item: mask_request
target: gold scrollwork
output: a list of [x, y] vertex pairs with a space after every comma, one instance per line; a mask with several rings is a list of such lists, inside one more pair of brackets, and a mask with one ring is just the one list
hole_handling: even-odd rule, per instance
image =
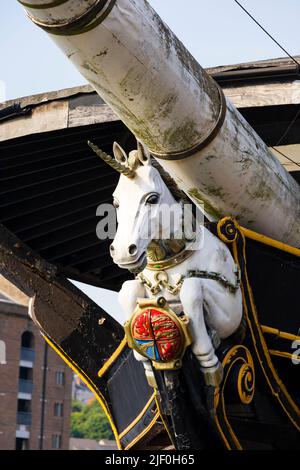
[[240, 368], [238, 376], [238, 380], [237, 384], [239, 397], [242, 403], [247, 405], [251, 403], [253, 399], [255, 388], [255, 381], [254, 368], [249, 364], [243, 364]]
[[236, 224], [235, 220], [230, 217], [225, 217], [219, 221], [217, 227], [217, 232], [219, 237], [223, 242], [228, 243], [232, 243], [237, 239], [238, 233]]
[[255, 390], [255, 372], [253, 360], [250, 352], [244, 345], [236, 345], [229, 350], [222, 361], [224, 372], [224, 378], [221, 386], [216, 388], [214, 398], [214, 411], [215, 423], [219, 433], [227, 449], [241, 450], [242, 446], [229, 421], [226, 410], [226, 403], [230, 401], [239, 402], [248, 405], [253, 401]]
[[224, 374], [223, 391], [225, 393], [225, 388], [228, 384], [232, 395], [237, 397], [243, 404], [249, 405], [253, 400], [255, 388], [255, 373], [253, 360], [250, 351], [245, 346], [237, 345], [230, 349], [230, 350], [226, 355], [223, 361]]

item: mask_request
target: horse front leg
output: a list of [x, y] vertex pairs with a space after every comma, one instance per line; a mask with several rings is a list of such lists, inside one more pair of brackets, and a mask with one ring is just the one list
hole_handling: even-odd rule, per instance
[[[146, 291], [143, 285], [138, 281], [134, 280], [124, 282], [120, 291], [118, 295], [118, 300], [123, 310], [126, 322], [130, 318], [133, 312], [137, 305], [137, 298], [146, 298]], [[145, 374], [149, 385], [153, 387], [156, 386], [156, 382], [153, 371], [151, 361], [146, 358], [140, 354], [136, 351], [134, 351], [134, 356], [137, 361], [142, 362], [145, 370]]]
[[194, 278], [189, 278], [184, 280], [180, 293], [180, 298], [183, 308], [184, 313], [190, 318], [190, 329], [193, 337], [192, 350], [199, 362], [207, 385], [218, 386], [222, 379], [222, 367], [217, 357], [205, 324], [203, 304], [204, 302], [204, 288], [202, 279]]

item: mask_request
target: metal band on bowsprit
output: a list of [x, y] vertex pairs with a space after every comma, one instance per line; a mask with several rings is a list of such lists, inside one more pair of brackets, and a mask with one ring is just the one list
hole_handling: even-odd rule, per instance
[[45, 9], [49, 9], [57, 7], [63, 4], [68, 2], [70, 0], [54, 0], [48, 3], [44, 4], [38, 4], [34, 5], [23, 1], [21, 0], [17, 0], [20, 4], [26, 8], [29, 8], [37, 10]]
[[[104, 21], [104, 20], [109, 14], [113, 8], [117, 0], [96, 0], [93, 6], [80, 16], [65, 23], [61, 24], [57, 24], [51, 25], [42, 22], [36, 19], [28, 12], [26, 13], [32, 22], [47, 32], [54, 35], [68, 36], [77, 35], [83, 34], [90, 31], [95, 28]], [[29, 7], [33, 9], [36, 7]]]
[[159, 153], [152, 151], [149, 147], [149, 152], [158, 159], [165, 160], [180, 160], [189, 157], [193, 155], [197, 152], [205, 148], [213, 141], [220, 131], [224, 123], [226, 115], [227, 105], [225, 96], [223, 91], [217, 83], [214, 83], [218, 90], [220, 107], [218, 116], [207, 136], [194, 146], [188, 149], [178, 152]]

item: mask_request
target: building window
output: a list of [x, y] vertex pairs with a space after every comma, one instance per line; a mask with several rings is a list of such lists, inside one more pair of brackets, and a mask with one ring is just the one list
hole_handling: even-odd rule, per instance
[[59, 370], [60, 371], [56, 371], [56, 384], [60, 386], [64, 386], [65, 384], [65, 374], [64, 372]]
[[24, 348], [30, 349], [34, 349], [34, 335], [30, 331], [26, 331], [22, 334], [21, 341], [21, 347]]
[[16, 438], [16, 450], [29, 450], [29, 441], [28, 439], [20, 438]]
[[21, 425], [30, 426], [32, 422], [31, 404], [31, 400], [18, 399], [17, 406], [17, 424]]
[[[34, 349], [34, 337], [33, 333], [29, 331], [24, 331], [21, 337], [21, 351], [20, 360], [29, 363], [29, 362], [33, 363], [34, 361], [34, 354], [35, 356]], [[29, 365], [26, 366], [29, 367]]]
[[30, 413], [31, 411], [31, 400], [19, 399], [18, 398], [17, 407], [17, 411], [19, 412]]
[[31, 368], [24, 367], [20, 367], [19, 370], [19, 379], [28, 381], [32, 381], [33, 379], [33, 369]]
[[57, 402], [54, 405], [54, 416], [59, 417], [63, 417], [63, 403]]
[[55, 449], [60, 449], [61, 447], [61, 442], [62, 444], [61, 440], [62, 442], [61, 434], [53, 434], [52, 437], [52, 448]]

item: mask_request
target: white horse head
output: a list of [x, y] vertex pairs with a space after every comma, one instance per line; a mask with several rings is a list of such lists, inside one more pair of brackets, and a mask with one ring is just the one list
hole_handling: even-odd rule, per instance
[[[108, 163], [121, 173], [119, 182], [113, 194], [114, 202], [117, 214], [118, 229], [114, 240], [109, 249], [114, 262], [122, 268], [135, 272], [143, 270], [146, 265], [146, 256], [148, 245], [153, 239], [160, 240], [168, 239], [175, 234], [177, 229], [182, 226], [182, 205], [174, 197], [163, 180], [159, 172], [151, 163], [151, 157], [147, 150], [139, 142], [137, 150], [133, 151], [127, 156], [126, 152], [115, 142], [113, 148], [115, 160], [108, 156], [103, 157], [103, 152], [99, 153], [99, 149], [90, 144], [94, 150]], [[173, 226], [170, 231], [170, 211], [172, 215]]]
[[[115, 143], [114, 148], [115, 160], [134, 171], [134, 175], [131, 179], [125, 175], [121, 174], [117, 187], [113, 194], [114, 202], [117, 214], [118, 229], [110, 250], [115, 263], [121, 267], [135, 272], [144, 269], [146, 262], [146, 253], [149, 243], [154, 239], [170, 239], [170, 220], [166, 211], [170, 207], [175, 214], [173, 220], [181, 220], [182, 207], [175, 199], [163, 180], [159, 172], [151, 163], [150, 154], [139, 142], [137, 151], [131, 151], [128, 157], [121, 147]], [[176, 231], [177, 227], [172, 227], [172, 233]]]

